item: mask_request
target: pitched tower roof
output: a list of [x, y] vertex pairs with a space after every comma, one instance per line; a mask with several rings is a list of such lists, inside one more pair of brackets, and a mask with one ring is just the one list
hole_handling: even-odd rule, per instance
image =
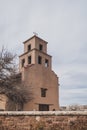
[[28, 41], [34, 38], [37, 38], [45, 42], [45, 43], [49, 43], [48, 42], [39, 37], [35, 35], [31, 37], [22, 43], [24, 43], [24, 44]]

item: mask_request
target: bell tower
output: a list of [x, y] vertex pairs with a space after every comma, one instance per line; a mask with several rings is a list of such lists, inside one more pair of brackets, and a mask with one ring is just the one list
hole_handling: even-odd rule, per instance
[[33, 36], [24, 42], [24, 52], [19, 58], [19, 69], [22, 74], [22, 80], [24, 80], [26, 84], [32, 87], [34, 89], [32, 89], [34, 97], [34, 99], [30, 102], [25, 104], [24, 106], [24, 110], [38, 110], [43, 111], [54, 110], [58, 110], [59, 108], [59, 87], [58, 78], [56, 74], [52, 71], [52, 56], [48, 55], [47, 52], [47, 42], [44, 40], [35, 35]]
[[51, 69], [51, 56], [47, 54], [47, 42], [43, 40], [35, 35], [34, 36], [24, 42], [24, 55], [23, 53], [20, 57], [20, 71], [22, 71], [23, 67], [26, 67], [32, 65], [39, 64], [41, 66], [46, 67], [50, 69]]

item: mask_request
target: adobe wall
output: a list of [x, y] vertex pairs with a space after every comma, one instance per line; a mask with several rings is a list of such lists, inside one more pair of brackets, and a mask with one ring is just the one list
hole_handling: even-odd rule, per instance
[[87, 130], [87, 111], [75, 111], [77, 112], [70, 111], [64, 112], [66, 111], [50, 111], [46, 112], [32, 111], [26, 112], [22, 111], [24, 112], [0, 112], [0, 130]]
[[[51, 110], [54, 110], [52, 109], [59, 110], [59, 93], [58, 78], [54, 72], [49, 69], [37, 64], [38, 65], [32, 65], [32, 66], [27, 68], [26, 70], [25, 68], [24, 75], [24, 79], [25, 77], [24, 81], [26, 82], [26, 86], [28, 83], [32, 89], [32, 94], [34, 98], [32, 101], [25, 104], [24, 103], [24, 107], [23, 110], [28, 111], [28, 110], [31, 111], [35, 110], [38, 111], [39, 109], [39, 104], [48, 104], [49, 106], [49, 110], [53, 111]], [[47, 89], [46, 96], [47, 97], [42, 97], [41, 94], [41, 88], [45, 88]]]

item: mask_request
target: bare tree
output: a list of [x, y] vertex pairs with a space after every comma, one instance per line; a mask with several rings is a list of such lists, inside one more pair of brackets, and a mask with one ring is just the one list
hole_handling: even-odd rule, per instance
[[4, 94], [12, 101], [16, 104], [18, 104], [22, 105], [27, 102], [31, 101], [33, 99], [31, 87], [25, 85], [25, 83], [21, 80], [22, 78], [21, 79], [21, 75], [22, 74], [18, 73], [17, 69], [17, 65], [15, 64], [14, 60], [16, 56], [16, 55], [13, 54], [3, 48], [2, 47], [2, 51], [0, 53], [0, 94]]
[[3, 48], [2, 49], [0, 53], [0, 80], [4, 80], [3, 81], [7, 79], [10, 74], [11, 76], [11, 73], [15, 72], [15, 64], [13, 62], [16, 55], [14, 55], [11, 53], [7, 51]]

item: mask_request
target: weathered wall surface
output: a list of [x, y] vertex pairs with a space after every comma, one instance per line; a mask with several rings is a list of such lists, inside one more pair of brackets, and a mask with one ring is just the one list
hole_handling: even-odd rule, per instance
[[[37, 64], [27, 68], [26, 70], [25, 68], [24, 75], [25, 73], [24, 78], [25, 78], [24, 81], [26, 82], [26, 86], [28, 83], [32, 89], [32, 93], [34, 98], [33, 99], [32, 101], [25, 104], [24, 103], [24, 107], [23, 110], [26, 111], [31, 111], [35, 110], [38, 111], [39, 109], [39, 104], [49, 105], [49, 110], [52, 111], [53, 109], [58, 110], [59, 110], [59, 92], [58, 81], [57, 77], [54, 72], [49, 69]], [[47, 89], [46, 93], [46, 97], [42, 97], [41, 94], [41, 88], [43, 88]]]
[[62, 111], [63, 112], [59, 111], [54, 111], [56, 112], [52, 111], [47, 112], [29, 111], [31, 112], [0, 112], [0, 130], [87, 130], [87, 111], [85, 111], [79, 112], [81, 111], [74, 112], [70, 111], [66, 112]]

